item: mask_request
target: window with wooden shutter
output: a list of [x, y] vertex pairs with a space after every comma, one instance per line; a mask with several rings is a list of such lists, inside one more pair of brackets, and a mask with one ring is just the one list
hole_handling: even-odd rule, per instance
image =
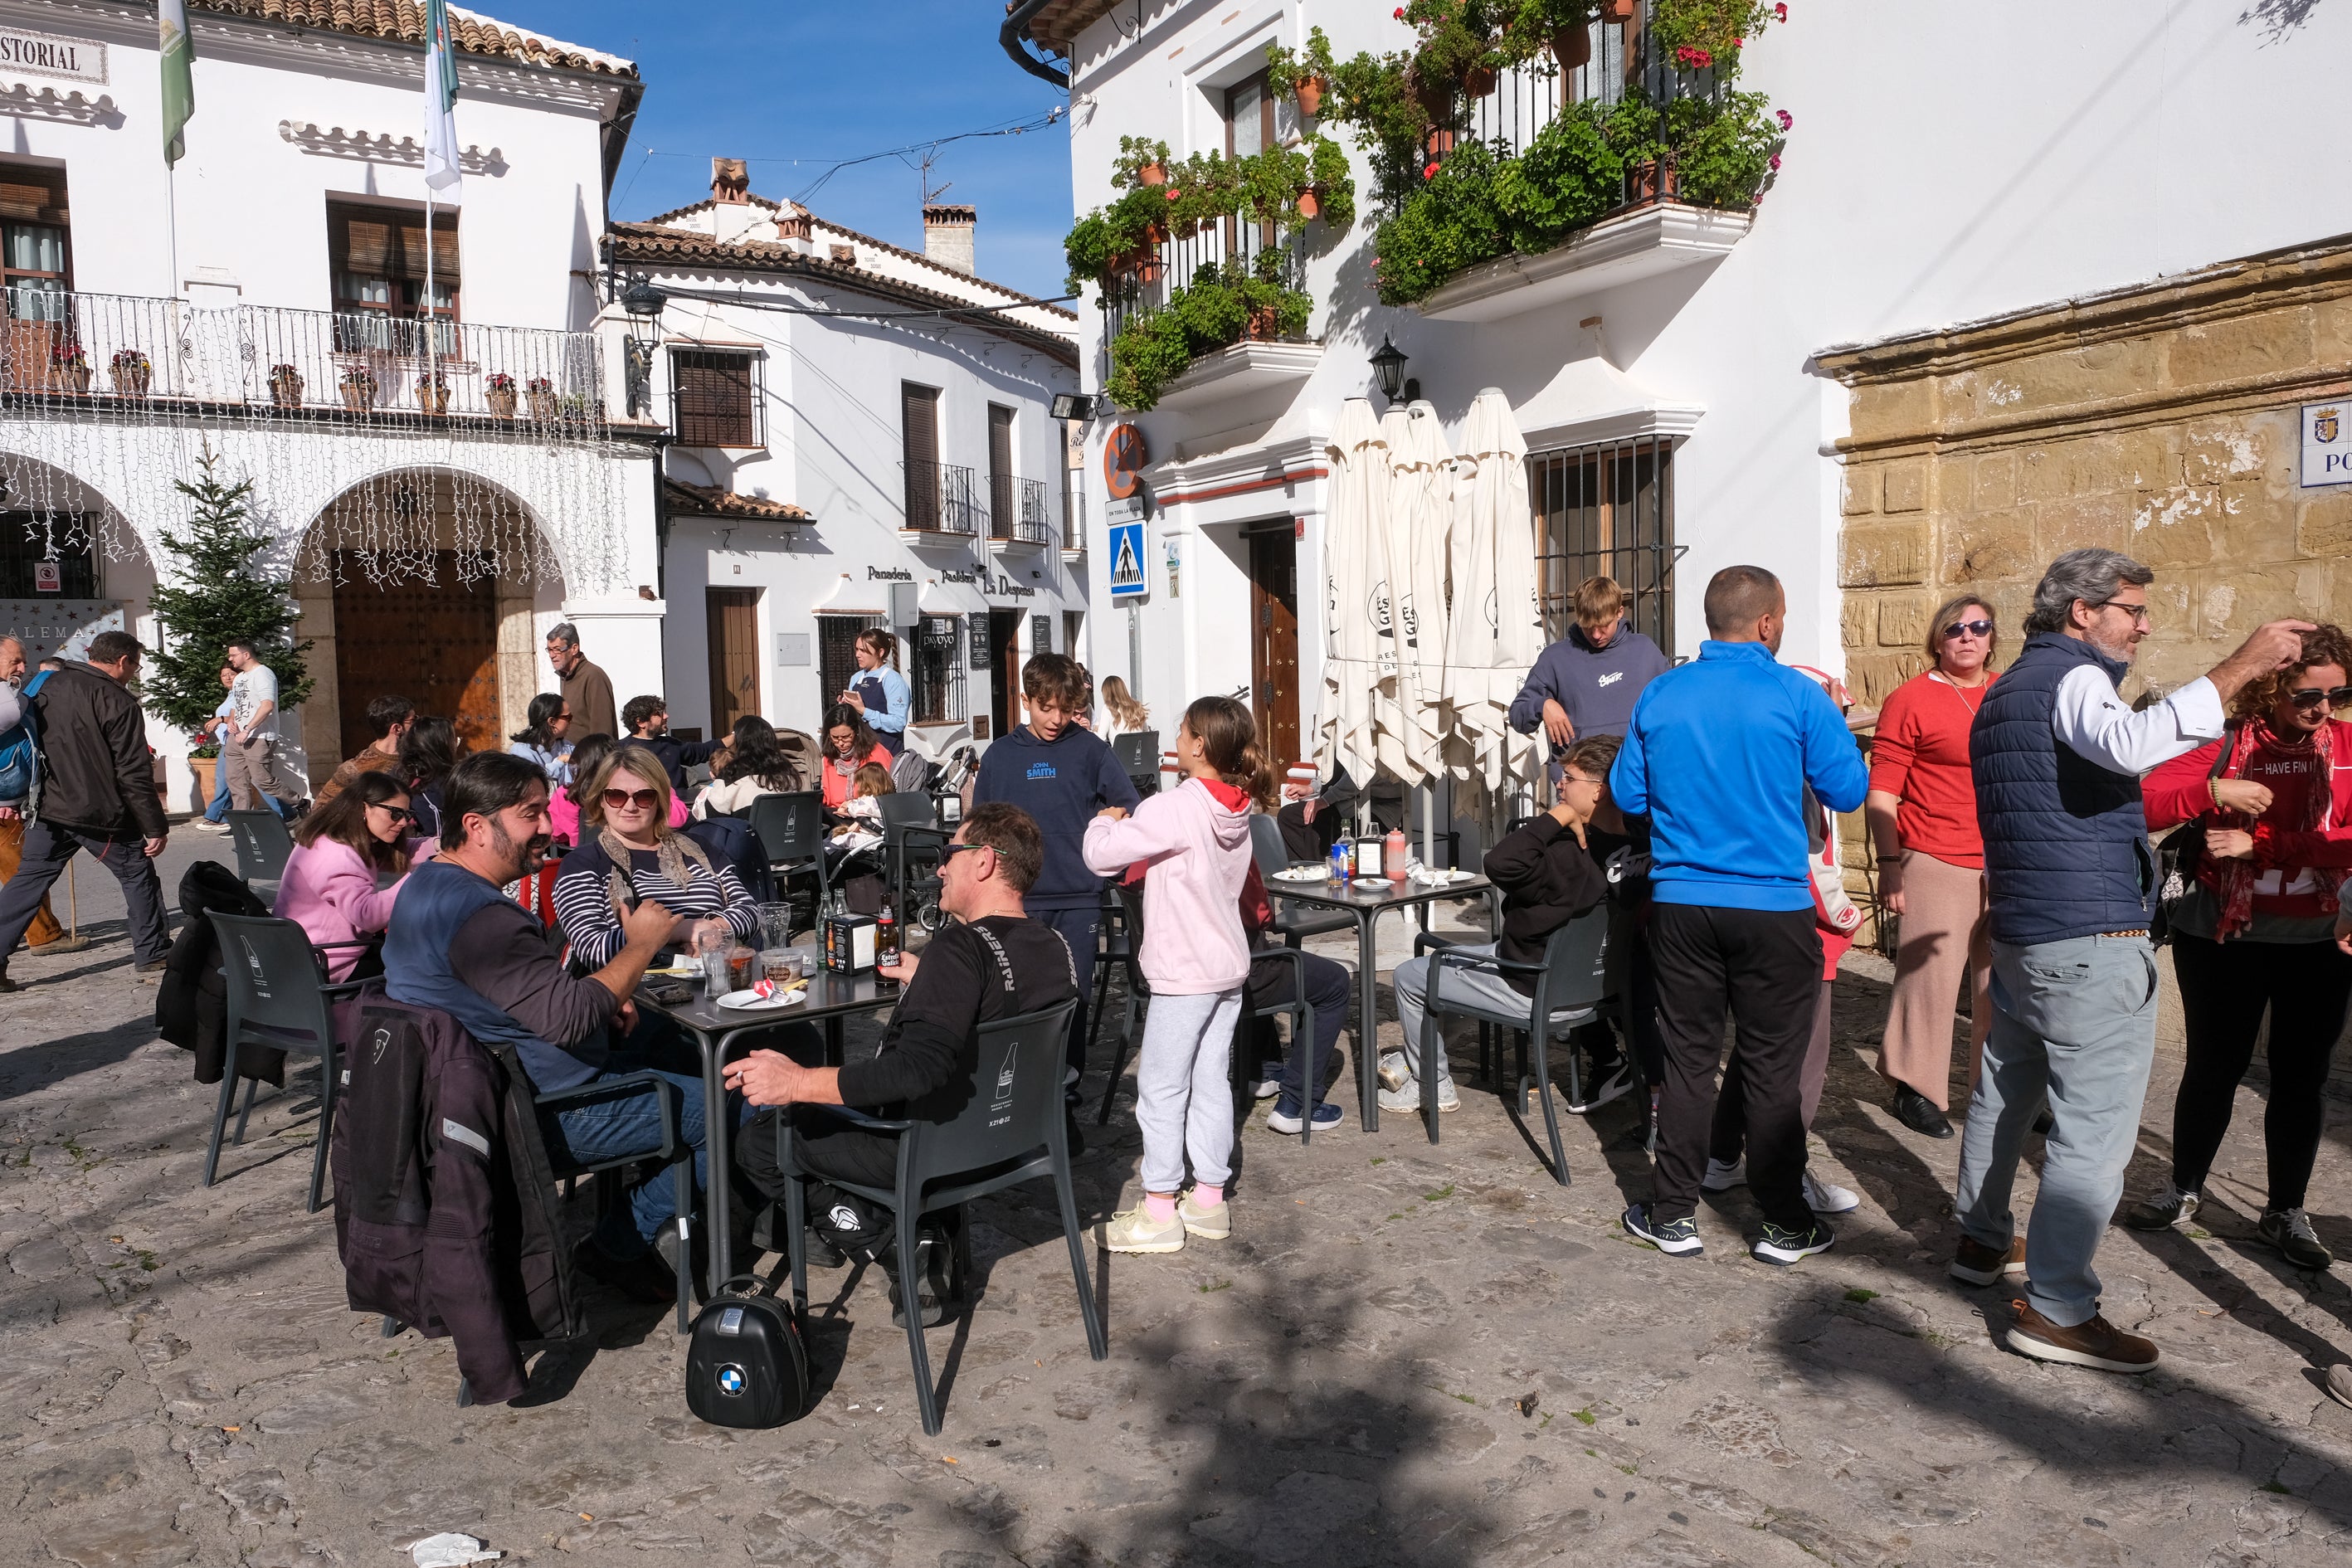
[[5, 288], [8, 317], [20, 320], [60, 322], [67, 319], [65, 297], [71, 287], [65, 170], [0, 163], [0, 285]]
[[991, 524], [991, 536], [1001, 541], [1012, 539], [1015, 510], [1013, 436], [1014, 411], [1010, 407], [991, 404], [988, 407]]
[[674, 351], [671, 363], [674, 411], [673, 427], [681, 446], [709, 447], [750, 447], [761, 446], [755, 355], [740, 352]]
[[905, 528], [919, 530], [938, 530], [942, 524], [942, 511], [938, 417], [939, 390], [908, 383], [902, 384], [902, 435], [905, 478]]
[[[427, 266], [425, 215], [420, 212], [330, 202], [327, 210], [338, 352], [352, 353], [373, 350], [419, 356], [425, 351], [418, 320], [425, 315]], [[452, 324], [459, 319], [460, 268], [457, 213], [436, 208], [431, 222], [431, 316], [436, 320], [436, 353], [457, 358], [458, 343]]]

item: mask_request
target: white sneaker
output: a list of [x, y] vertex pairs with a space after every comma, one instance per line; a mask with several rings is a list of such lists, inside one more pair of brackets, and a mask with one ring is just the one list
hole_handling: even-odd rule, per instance
[[1280, 1090], [1280, 1063], [1262, 1063], [1258, 1073], [1249, 1080], [1249, 1090], [1254, 1100], [1262, 1100], [1275, 1097]]
[[1629, 1064], [1621, 1062], [1615, 1070], [1599, 1084], [1587, 1086], [1587, 1099], [1580, 1103], [1570, 1102], [1565, 1107], [1571, 1114], [1584, 1115], [1630, 1093], [1634, 1086]]
[[216, 834], [226, 834], [231, 831], [226, 822], [215, 822], [200, 816], [193, 820], [187, 825], [192, 831]]
[[1747, 1180], [1744, 1158], [1727, 1163], [1711, 1158], [1700, 1184], [1704, 1191], [1721, 1192], [1745, 1184]]
[[[1378, 1097], [1381, 1110], [1403, 1114], [1418, 1114], [1423, 1109], [1421, 1089], [1417, 1080], [1408, 1078], [1401, 1088], [1382, 1088]], [[1437, 1108], [1443, 1113], [1458, 1110], [1460, 1103], [1454, 1085], [1450, 1079], [1441, 1080], [1437, 1088]]]
[[1859, 1194], [1833, 1184], [1818, 1181], [1809, 1169], [1802, 1177], [1802, 1188], [1809, 1207], [1818, 1214], [1843, 1214], [1858, 1208], [1861, 1201]]
[[1109, 1251], [1122, 1253], [1163, 1253], [1181, 1250], [1184, 1244], [1187, 1228], [1181, 1214], [1174, 1214], [1163, 1224], [1153, 1223], [1145, 1205], [1139, 1202], [1134, 1209], [1114, 1213], [1106, 1229], [1106, 1244]]

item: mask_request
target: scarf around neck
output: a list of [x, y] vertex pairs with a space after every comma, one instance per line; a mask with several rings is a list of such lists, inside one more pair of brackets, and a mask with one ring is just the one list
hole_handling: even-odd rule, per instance
[[[711, 864], [701, 846], [681, 831], [665, 830], [658, 833], [656, 853], [659, 872], [674, 886], [683, 889], [692, 886], [693, 866], [698, 866], [705, 875], [713, 875]], [[610, 885], [617, 907], [627, 908], [637, 896], [631, 875], [634, 849], [608, 824], [601, 828], [597, 844], [613, 864]]]

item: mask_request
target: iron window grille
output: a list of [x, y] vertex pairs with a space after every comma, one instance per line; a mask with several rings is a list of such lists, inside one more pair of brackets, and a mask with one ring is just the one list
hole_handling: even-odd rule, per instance
[[1673, 446], [1666, 438], [1646, 437], [1531, 453], [1528, 464], [1542, 615], [1547, 638], [1563, 638], [1573, 623], [1571, 597], [1579, 584], [1594, 575], [1610, 575], [1626, 590], [1628, 624], [1673, 657], [1672, 570], [1686, 548], [1674, 543]]

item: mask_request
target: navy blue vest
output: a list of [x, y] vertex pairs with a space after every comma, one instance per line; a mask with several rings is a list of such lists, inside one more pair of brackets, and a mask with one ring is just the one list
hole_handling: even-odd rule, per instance
[[505, 897], [499, 889], [455, 863], [437, 859], [418, 867], [400, 890], [389, 925], [383, 952], [387, 994], [395, 1002], [440, 1009], [453, 1017], [478, 1041], [487, 1046], [510, 1042], [539, 1092], [573, 1087], [594, 1078], [605, 1059], [607, 1042], [603, 1033], [567, 1050], [543, 1040], [457, 978], [449, 966], [449, 946], [459, 930], [477, 910]]
[[1970, 755], [1990, 898], [1991, 934], [1997, 942], [2028, 944], [2149, 926], [2154, 869], [2138, 777], [2114, 772], [2060, 743], [2052, 728], [2059, 683], [2083, 664], [2098, 666], [2111, 681], [2120, 679], [2129, 667], [2104, 657], [2089, 643], [2055, 633], [2032, 637], [2017, 660], [1994, 682], [1971, 726]]

